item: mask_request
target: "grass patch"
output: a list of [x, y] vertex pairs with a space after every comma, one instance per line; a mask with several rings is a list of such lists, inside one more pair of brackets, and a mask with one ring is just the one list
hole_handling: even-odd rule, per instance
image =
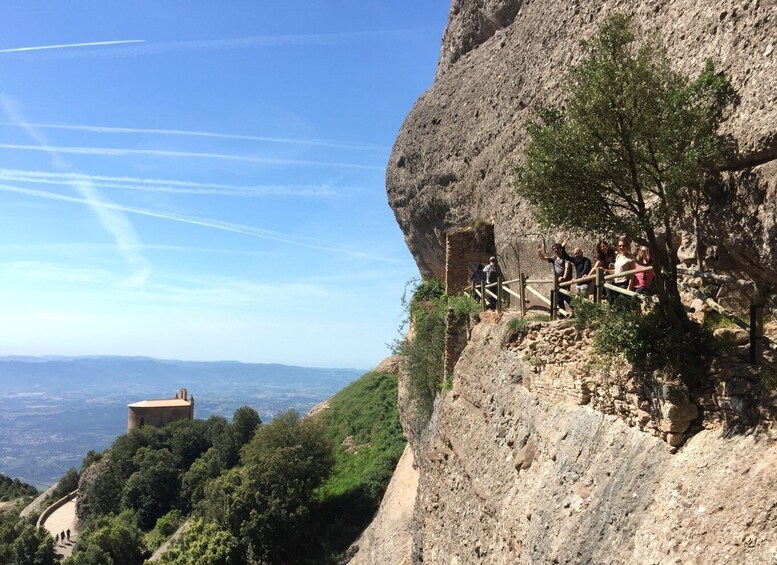
[[[352, 543], [369, 523], [377, 509], [406, 443], [399, 420], [397, 408], [397, 376], [385, 373], [368, 373], [341, 391], [330, 400], [329, 407], [322, 415], [325, 432], [335, 446], [335, 463], [332, 473], [315, 494], [320, 506], [316, 511], [322, 538], [327, 546], [326, 553], [334, 555], [343, 551]], [[351, 436], [350, 446], [343, 445], [343, 441]]]

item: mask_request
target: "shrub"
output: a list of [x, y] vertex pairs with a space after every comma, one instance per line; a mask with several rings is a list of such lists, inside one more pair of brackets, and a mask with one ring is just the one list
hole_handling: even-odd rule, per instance
[[480, 312], [480, 304], [468, 295], [454, 295], [448, 297], [448, 307], [453, 309], [456, 316], [461, 317], [474, 315]]
[[524, 330], [528, 321], [524, 318], [520, 317], [516, 317], [511, 319], [508, 323], [508, 329], [512, 332], [519, 332]]
[[664, 309], [659, 306], [654, 306], [646, 311], [626, 309], [619, 305], [596, 304], [577, 297], [573, 302], [575, 314], [575, 324], [578, 329], [589, 328], [596, 330], [593, 343], [595, 351], [600, 355], [611, 356], [622, 354], [631, 364], [647, 363], [656, 368], [670, 368], [678, 373], [683, 381], [690, 387], [700, 386], [704, 371], [703, 356], [712, 349], [712, 339], [710, 333], [699, 324], [690, 320], [683, 320], [683, 332], [674, 331], [671, 322]]

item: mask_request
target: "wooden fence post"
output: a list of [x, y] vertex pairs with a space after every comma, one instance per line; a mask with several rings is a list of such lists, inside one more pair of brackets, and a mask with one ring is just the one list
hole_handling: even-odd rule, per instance
[[485, 280], [481, 279], [480, 285], [481, 297], [481, 311], [485, 311], [486, 309], [486, 301]]
[[551, 320], [556, 320], [558, 316], [559, 289], [559, 283], [554, 270], [553, 275], [553, 289], [551, 293]]
[[519, 272], [519, 289], [520, 313], [521, 317], [525, 317], [526, 313], [525, 308], [525, 278], [523, 274]]
[[502, 276], [500, 271], [497, 277], [497, 285], [496, 289], [497, 301], [497, 312], [500, 313], [502, 312]]
[[603, 281], [603, 272], [601, 269], [597, 269], [596, 274], [594, 294], [594, 301], [597, 303], [601, 303], [602, 299]]

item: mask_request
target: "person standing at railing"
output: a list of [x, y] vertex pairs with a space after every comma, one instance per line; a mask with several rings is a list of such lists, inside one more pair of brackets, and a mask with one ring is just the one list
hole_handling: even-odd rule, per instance
[[[554, 274], [558, 282], [564, 282], [571, 279], [572, 267], [572, 262], [567, 259], [568, 256], [564, 250], [563, 246], [559, 243], [554, 243], [551, 248], [555, 256], [548, 256], [543, 252], [542, 245], [538, 243], [537, 250], [537, 255], [540, 260], [553, 264]], [[564, 308], [565, 303], [569, 302], [568, 297], [560, 291], [557, 298], [559, 307]]]
[[600, 269], [605, 270], [609, 268], [610, 264], [614, 264], [615, 258], [615, 254], [613, 250], [605, 240], [600, 239], [596, 247], [596, 252], [595, 254], [596, 260], [589, 274], [596, 274], [596, 271]]
[[[496, 257], [491, 256], [489, 262], [489, 263], [483, 270], [483, 275], [485, 279], [486, 287], [487, 285], [498, 282], [499, 270]], [[490, 310], [496, 310], [497, 303], [497, 299], [487, 293], [489, 290], [496, 295], [498, 289], [495, 287], [487, 290], [486, 291], [486, 295]]]
[[[646, 295], [653, 295], [655, 292], [653, 288], [653, 284], [655, 277], [654, 270], [638, 272], [634, 275], [636, 282], [634, 286], [634, 291], [639, 294]], [[635, 262], [638, 268], [653, 266], [653, 261], [648, 247], [643, 246], [639, 248]]]
[[[582, 249], [578, 247], [574, 247], [572, 256], [570, 257], [566, 252], [563, 244], [561, 249], [564, 249], [565, 258], [572, 263], [574, 270], [574, 277], [573, 281], [586, 277], [591, 272], [592, 268], [591, 260], [584, 256]], [[575, 282], [575, 288], [577, 293], [584, 297], [588, 296], [589, 290], [589, 282], [579, 283]]]
[[[617, 247], [618, 253], [617, 253], [614, 264], [613, 274], [618, 275], [624, 272], [635, 269], [636, 265], [631, 253], [631, 241], [626, 235], [619, 237]], [[616, 276], [613, 280], [612, 285], [623, 289], [633, 290], [635, 277], [632, 275], [627, 275], [623, 276]], [[612, 297], [608, 296], [608, 302], [613, 303], [617, 293], [612, 290]]]

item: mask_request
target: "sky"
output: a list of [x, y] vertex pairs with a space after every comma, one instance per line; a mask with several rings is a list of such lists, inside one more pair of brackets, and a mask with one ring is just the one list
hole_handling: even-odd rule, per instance
[[136, 355], [189, 360], [223, 360], [369, 369], [386, 356], [402, 321], [401, 297], [407, 281], [418, 274], [385, 196], [385, 169], [393, 141], [412, 104], [432, 84], [449, 7], [447, 0], [378, 2], [334, 0], [116, 2], [1, 0], [0, 9], [0, 237], [0, 355]]

